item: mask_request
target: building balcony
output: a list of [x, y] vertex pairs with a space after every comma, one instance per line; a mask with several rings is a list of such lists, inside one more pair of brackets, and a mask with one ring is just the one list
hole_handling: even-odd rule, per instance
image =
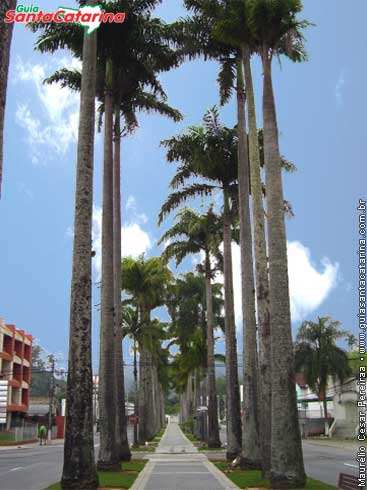
[[13, 360], [13, 362], [21, 365], [22, 363], [22, 361], [20, 357], [17, 357], [19, 356], [15, 354], [17, 353], [14, 353]]
[[21, 388], [21, 384], [20, 380], [14, 379], [14, 378], [9, 380], [9, 386], [11, 386], [15, 388]]
[[0, 353], [0, 358], [10, 362], [12, 361], [12, 355], [7, 352], [3, 352], [5, 351], [1, 352]]
[[28, 407], [24, 404], [10, 404], [7, 406], [7, 410], [10, 412], [27, 412]]

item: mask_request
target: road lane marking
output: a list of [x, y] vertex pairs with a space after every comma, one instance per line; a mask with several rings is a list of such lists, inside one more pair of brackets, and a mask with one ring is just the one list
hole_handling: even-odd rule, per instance
[[360, 468], [358, 466], [353, 464], [343, 463], [346, 467], [347, 466], [355, 468]]
[[187, 474], [201, 474], [210, 475], [210, 472], [208, 471], [193, 472], [191, 471], [183, 472], [185, 471], [175, 471], [171, 472], [154, 472], [153, 476], [158, 475], [170, 475], [174, 474], [175, 475], [180, 474], [178, 475]]
[[23, 467], [18, 467], [14, 468], [9, 470], [10, 471], [15, 471], [25, 468]]

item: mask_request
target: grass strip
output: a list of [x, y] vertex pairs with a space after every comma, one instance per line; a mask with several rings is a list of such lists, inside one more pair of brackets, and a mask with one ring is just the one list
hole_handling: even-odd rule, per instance
[[[228, 470], [228, 464], [224, 462], [220, 462], [218, 463], [214, 463], [216, 467], [222, 471], [230, 480], [241, 488], [245, 489], [253, 487], [258, 488], [271, 488], [269, 480], [262, 479], [260, 471], [242, 471], [239, 469]], [[305, 490], [336, 490], [336, 487], [330, 485], [310, 478], [308, 478]]]
[[[104, 487], [128, 489], [132, 486], [136, 479], [138, 475], [144, 468], [146, 462], [142, 460], [133, 460], [130, 462], [125, 462], [121, 464], [122, 470], [121, 472], [98, 472], [100, 488]], [[47, 490], [61, 490], [61, 483], [59, 482], [49, 486]]]

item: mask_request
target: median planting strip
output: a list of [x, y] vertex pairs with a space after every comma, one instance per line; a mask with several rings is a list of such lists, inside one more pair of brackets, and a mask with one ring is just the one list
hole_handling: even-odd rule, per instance
[[199, 451], [204, 452], [208, 451], [211, 452], [223, 452], [226, 450], [222, 447], [212, 448], [209, 447], [199, 439], [193, 433], [188, 431], [184, 424], [180, 424], [180, 427], [183, 432], [185, 436], [189, 441], [193, 443], [194, 446], [198, 448]]
[[[140, 460], [133, 460], [130, 462], [125, 462], [121, 464], [122, 471], [118, 472], [98, 472], [99, 481], [100, 485], [99, 489], [105, 488], [124, 489], [129, 489], [134, 483], [139, 474], [145, 467], [146, 461]], [[46, 490], [61, 490], [61, 483], [59, 482], [48, 487]]]
[[134, 454], [134, 452], [140, 453], [138, 452], [151, 452], [149, 453], [155, 452], [156, 449], [165, 432], [166, 428], [166, 426], [164, 426], [156, 435], [152, 441], [148, 441], [147, 444], [141, 444], [137, 446], [131, 446], [131, 450]]

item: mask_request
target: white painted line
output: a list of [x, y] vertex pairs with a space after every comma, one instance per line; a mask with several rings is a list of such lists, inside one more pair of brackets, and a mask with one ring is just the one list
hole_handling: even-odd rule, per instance
[[208, 471], [195, 472], [191, 471], [186, 472], [180, 471], [174, 471], [172, 472], [153, 472], [155, 473], [151, 476], [160, 475], [172, 475], [172, 474], [177, 475], [190, 474], [188, 475], [197, 474], [207, 475], [211, 473]]
[[8, 471], [15, 471], [25, 468], [23, 467], [17, 467], [15, 468], [14, 468]]
[[358, 466], [353, 464], [343, 463], [346, 467], [347, 466], [355, 468], [360, 468]]

